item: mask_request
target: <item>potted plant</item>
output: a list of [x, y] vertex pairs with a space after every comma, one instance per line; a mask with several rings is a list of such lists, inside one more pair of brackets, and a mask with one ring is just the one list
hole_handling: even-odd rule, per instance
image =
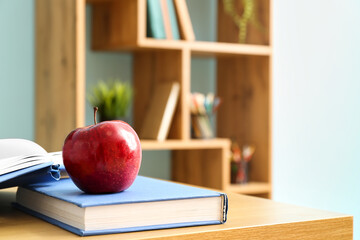
[[121, 120], [128, 121], [128, 113], [132, 98], [133, 94], [132, 86], [128, 83], [117, 79], [106, 81], [100, 80], [97, 84], [93, 86], [91, 93], [89, 94], [87, 98], [90, 103], [93, 107], [98, 107], [99, 119], [100, 121], [113, 120]]

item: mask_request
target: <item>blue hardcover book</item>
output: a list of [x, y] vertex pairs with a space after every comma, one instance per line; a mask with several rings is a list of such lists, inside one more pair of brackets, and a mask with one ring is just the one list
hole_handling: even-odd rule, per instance
[[147, 0], [147, 37], [149, 37], [159, 39], [165, 39], [166, 37], [165, 29], [164, 25], [162, 12], [160, 2], [160, 0]]
[[213, 191], [145, 177], [138, 176], [132, 186], [128, 189], [119, 193], [93, 195], [84, 193], [76, 187], [70, 179], [62, 179], [56, 182], [51, 182], [43, 184], [35, 184], [24, 187], [19, 187], [16, 198], [16, 205], [19, 209], [81, 236], [139, 231], [172, 228], [226, 223], [228, 203], [226, 194]]

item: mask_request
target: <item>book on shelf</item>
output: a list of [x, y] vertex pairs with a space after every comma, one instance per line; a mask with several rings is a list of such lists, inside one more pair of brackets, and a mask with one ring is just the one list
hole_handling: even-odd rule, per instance
[[147, 37], [150, 37], [158, 39], [173, 39], [177, 40], [180, 39], [180, 35], [173, 0], [147, 0]]
[[184, 40], [193, 41], [195, 40], [195, 36], [192, 24], [187, 5], [186, 0], [174, 0], [176, 10], [180, 27], [180, 32]]
[[163, 141], [167, 138], [175, 111], [179, 96], [180, 88], [179, 83], [175, 82], [167, 82], [165, 83], [158, 83], [155, 88], [155, 90], [152, 95], [144, 120], [143, 125], [140, 132], [140, 139], [154, 139], [159, 141]]
[[166, 35], [163, 16], [162, 11], [160, 0], [147, 0], [147, 37], [150, 37], [160, 39], [166, 39]]
[[131, 187], [123, 192], [110, 194], [86, 194], [79, 190], [69, 178], [45, 184], [36, 184], [18, 188], [15, 206], [28, 213], [81, 236], [140, 231], [215, 224], [226, 223], [228, 206], [226, 194], [213, 191], [145, 177], [138, 176]]
[[59, 169], [62, 162], [62, 156], [61, 152], [55, 152], [49, 153], [36, 143], [29, 140], [21, 139], [0, 139], [0, 189], [10, 187], [31, 183], [48, 181], [60, 178], [60, 174]]

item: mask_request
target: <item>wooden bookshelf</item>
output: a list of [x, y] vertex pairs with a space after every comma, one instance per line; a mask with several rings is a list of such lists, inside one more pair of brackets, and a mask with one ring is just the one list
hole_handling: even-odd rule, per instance
[[[141, 140], [142, 148], [147, 151], [158, 150], [172, 150], [172, 180], [241, 193], [271, 197], [271, 62], [272, 56], [271, 33], [271, 0], [259, 1], [255, 9], [260, 22], [266, 30], [261, 33], [253, 26], [248, 26], [248, 37], [246, 43], [238, 44], [238, 33], [232, 19], [223, 12], [222, 0], [218, 0], [218, 42], [212, 42], [177, 40], [159, 40], [146, 37], [146, 0], [123, 1], [113, 0], [64, 0], [58, 1], [36, 0], [37, 47], [36, 54], [36, 96], [36, 141], [50, 151], [60, 150], [66, 134], [75, 128], [84, 125], [85, 87], [85, 2], [92, 4], [92, 35], [91, 44], [94, 51], [129, 51], [133, 53], [133, 84], [137, 94], [134, 99], [134, 127], [137, 132], [142, 124], [152, 91], [159, 82], [175, 81], [180, 84], [179, 102], [176, 109], [168, 140], [161, 142], [149, 140]], [[217, 62], [217, 93], [223, 100], [217, 119], [217, 138], [209, 140], [190, 139], [190, 110], [188, 104], [191, 82], [191, 58], [195, 56], [214, 57]], [[230, 184], [229, 139], [236, 139], [239, 144], [256, 144], [256, 150], [249, 175], [250, 182], [245, 185]], [[241, 1], [237, 1], [235, 8], [242, 10]]]

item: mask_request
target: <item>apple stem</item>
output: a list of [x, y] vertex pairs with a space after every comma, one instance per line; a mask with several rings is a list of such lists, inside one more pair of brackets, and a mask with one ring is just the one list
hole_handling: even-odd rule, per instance
[[94, 122], [95, 126], [97, 123], [96, 118], [96, 114], [98, 110], [98, 107], [94, 107], [93, 110], [94, 108]]

